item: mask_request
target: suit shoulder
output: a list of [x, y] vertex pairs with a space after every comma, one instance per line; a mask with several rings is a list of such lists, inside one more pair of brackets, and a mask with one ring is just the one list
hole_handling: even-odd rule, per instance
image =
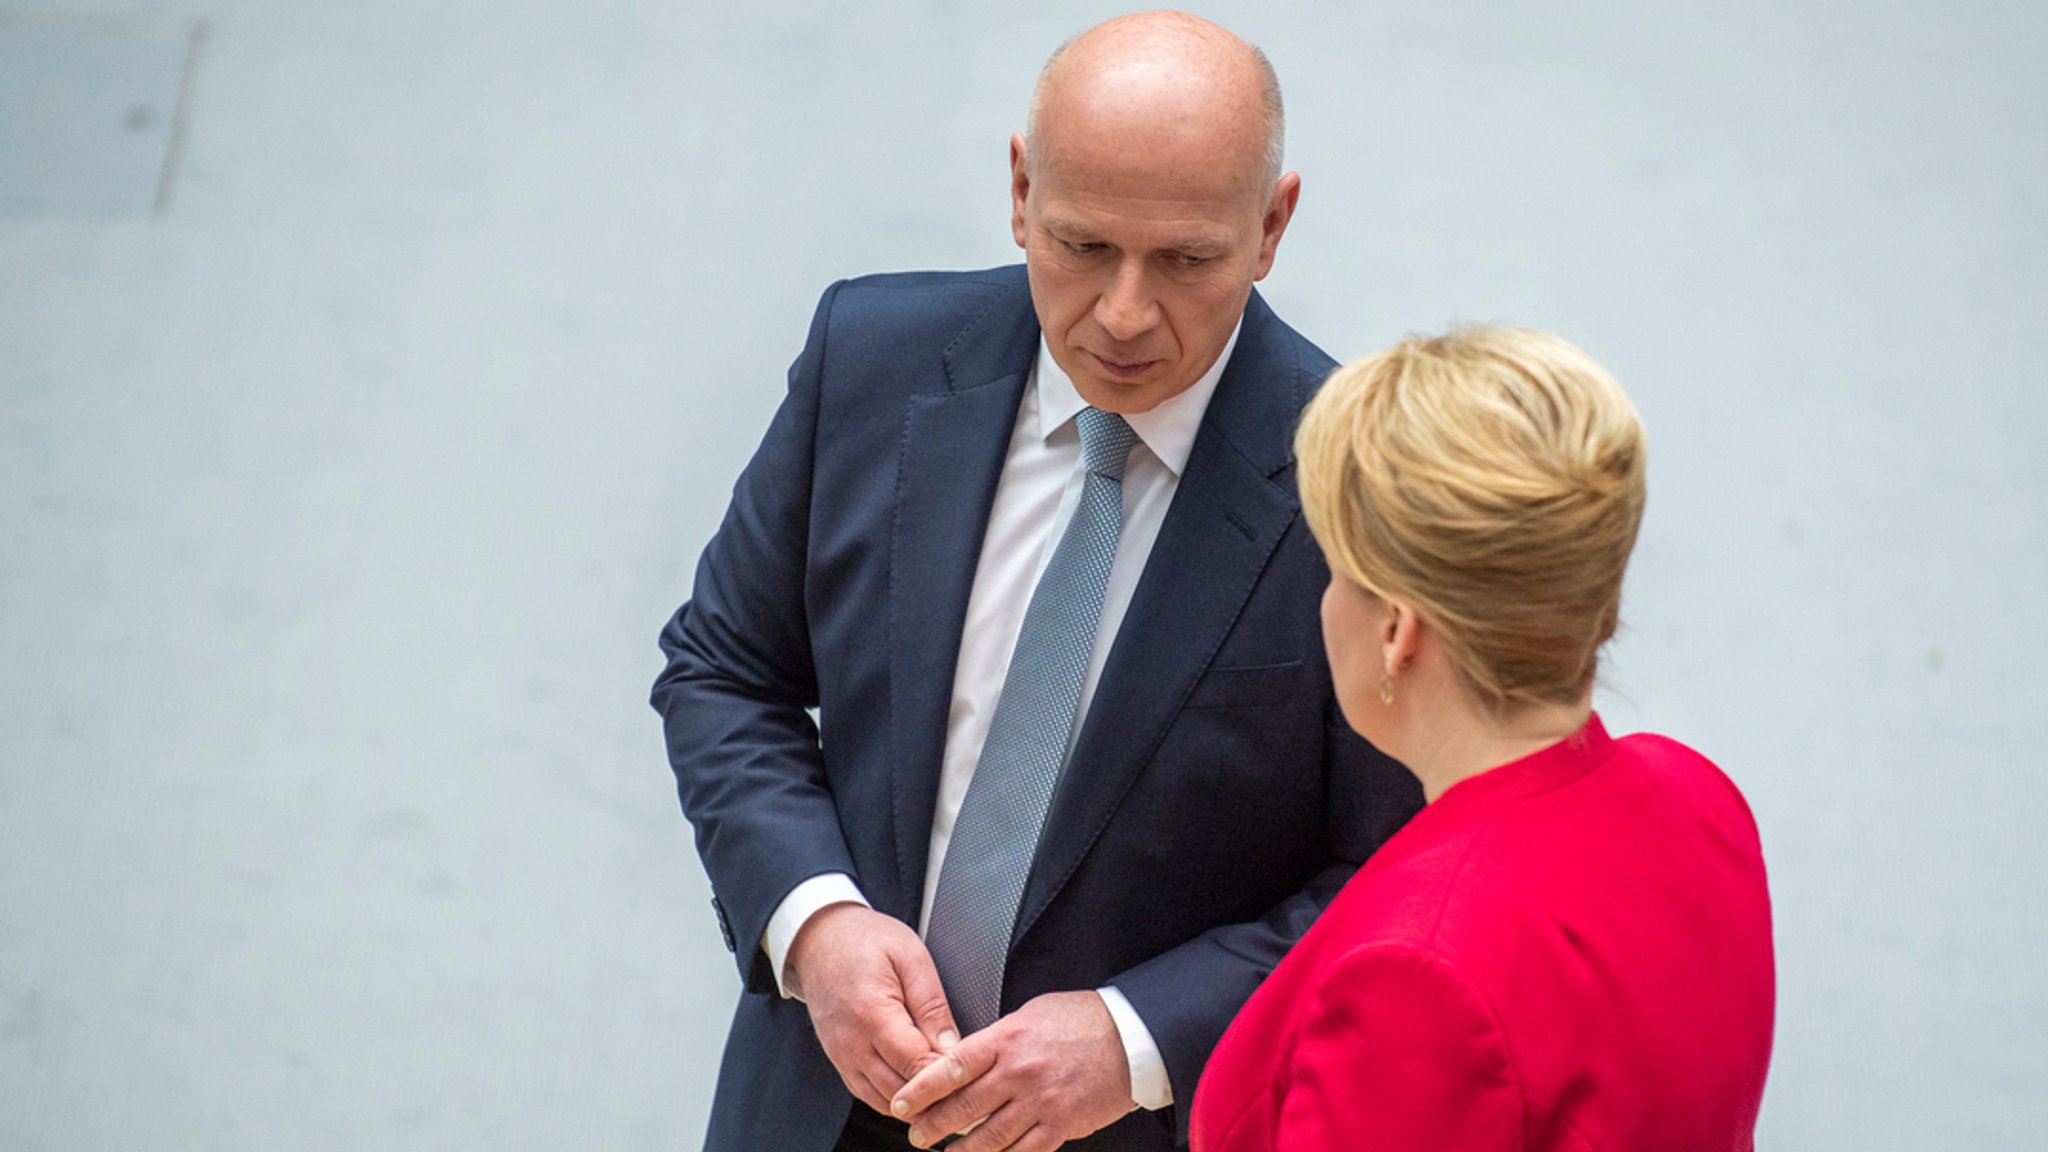
[[1319, 346], [1284, 321], [1275, 316], [1276, 321], [1287, 340], [1296, 351], [1297, 363], [1302, 376], [1309, 382], [1310, 390], [1318, 387], [1338, 365], [1337, 361]]
[[1734, 781], [1714, 762], [1698, 751], [1675, 739], [1651, 733], [1638, 733], [1619, 738], [1616, 742], [1619, 752], [1631, 760], [1664, 791], [1711, 812], [1725, 821], [1755, 837], [1755, 819], [1746, 799]]
[[1032, 317], [1028, 284], [1021, 266], [966, 272], [902, 272], [873, 274], [836, 282], [826, 290], [814, 322], [814, 338], [822, 336], [833, 349], [860, 357], [898, 358], [908, 349], [940, 349], [966, 334], [992, 324], [1005, 332]]
[[1028, 282], [1021, 264], [974, 271], [912, 271], [869, 274], [840, 281], [830, 291], [840, 306], [885, 312], [971, 314], [992, 300], [1015, 294], [1028, 299]]
[[1259, 291], [1255, 290], [1246, 303], [1245, 323], [1273, 346], [1275, 351], [1292, 359], [1299, 373], [1319, 385], [1338, 362], [1279, 315]]

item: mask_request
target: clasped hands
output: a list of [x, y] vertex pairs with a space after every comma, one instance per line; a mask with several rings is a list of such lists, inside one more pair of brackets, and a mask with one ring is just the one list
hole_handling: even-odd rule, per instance
[[873, 1109], [909, 1122], [912, 1144], [925, 1149], [952, 1134], [967, 1133], [948, 1147], [955, 1152], [1044, 1152], [1097, 1130], [1133, 1110], [1129, 1069], [1115, 1023], [1093, 990], [1043, 994], [971, 1037], [959, 1038], [936, 968], [917, 933], [900, 921], [858, 904], [837, 904], [817, 912], [798, 933], [785, 960], [791, 990], [805, 1001], [823, 1048], [854, 1097]]

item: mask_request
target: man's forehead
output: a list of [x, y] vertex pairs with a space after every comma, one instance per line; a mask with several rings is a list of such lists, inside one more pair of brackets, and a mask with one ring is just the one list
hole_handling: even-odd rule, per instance
[[1114, 131], [1110, 125], [1046, 125], [1024, 143], [1028, 168], [1035, 187], [1061, 197], [1101, 196], [1227, 205], [1234, 210], [1241, 203], [1263, 200], [1265, 165], [1263, 151], [1248, 147], [1243, 136], [1209, 127], [1176, 126], [1165, 130]]

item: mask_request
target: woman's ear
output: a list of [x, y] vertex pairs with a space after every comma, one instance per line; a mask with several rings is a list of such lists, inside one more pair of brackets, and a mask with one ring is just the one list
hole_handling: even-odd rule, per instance
[[1419, 615], [1411, 605], [1400, 601], [1388, 601], [1386, 618], [1382, 633], [1382, 643], [1385, 672], [1389, 677], [1397, 676], [1415, 660], [1421, 648], [1423, 624]]

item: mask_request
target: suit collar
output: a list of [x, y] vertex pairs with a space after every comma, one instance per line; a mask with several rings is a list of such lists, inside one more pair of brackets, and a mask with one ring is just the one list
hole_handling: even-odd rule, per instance
[[1301, 340], [1281, 323], [1255, 289], [1241, 318], [1237, 348], [1228, 363], [1205, 420], [1205, 428], [1214, 428], [1259, 475], [1273, 478], [1293, 464], [1293, 435], [1298, 414], [1320, 381], [1301, 364]]
[[956, 392], [970, 391], [991, 382], [1027, 374], [1041, 336], [1023, 265], [994, 269], [985, 281], [993, 290], [987, 293], [984, 303], [941, 352], [947, 391]]

